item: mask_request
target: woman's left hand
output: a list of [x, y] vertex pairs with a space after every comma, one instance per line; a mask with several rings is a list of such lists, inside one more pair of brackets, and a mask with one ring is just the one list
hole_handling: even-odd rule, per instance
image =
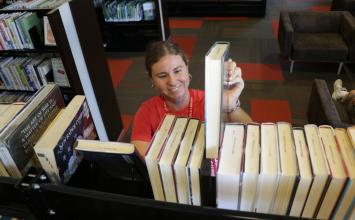
[[242, 72], [241, 70], [236, 64], [233, 60], [229, 59], [224, 65], [225, 69], [224, 84], [223, 99], [223, 108], [225, 112], [230, 112], [234, 110], [238, 107], [239, 103], [239, 98], [244, 88], [244, 81], [242, 78]]

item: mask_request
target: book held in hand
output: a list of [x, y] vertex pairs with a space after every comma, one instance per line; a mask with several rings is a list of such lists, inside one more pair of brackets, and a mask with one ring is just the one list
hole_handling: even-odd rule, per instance
[[216, 41], [211, 47], [205, 56], [205, 117], [206, 149], [206, 157], [210, 159], [214, 159], [218, 158], [219, 149], [221, 142], [221, 137], [223, 134], [223, 113], [222, 109], [223, 101], [223, 92], [224, 66], [224, 62], [227, 58], [229, 50], [230, 44], [229, 42], [222, 42]]

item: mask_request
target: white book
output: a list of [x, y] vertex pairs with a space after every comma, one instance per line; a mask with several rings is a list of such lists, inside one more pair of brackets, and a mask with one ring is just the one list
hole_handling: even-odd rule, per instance
[[299, 180], [293, 200], [289, 215], [296, 217], [300, 217], [302, 213], [312, 181], [313, 178], [311, 164], [309, 156], [308, 149], [305, 137], [303, 128], [293, 128], [293, 134], [296, 152], [299, 172]]
[[176, 188], [178, 200], [178, 203], [189, 204], [189, 192], [188, 188], [189, 188], [188, 182], [189, 182], [188, 174], [186, 171], [187, 164], [196, 134], [198, 130], [199, 123], [199, 119], [190, 119], [185, 132], [183, 139], [182, 139], [174, 165], [174, 169]]
[[180, 144], [182, 138], [184, 134], [189, 118], [178, 117], [170, 134], [158, 162], [165, 196], [165, 200], [169, 202], [177, 202], [177, 196], [175, 186], [174, 174], [173, 170], [173, 166]]
[[313, 218], [317, 214], [316, 212], [321, 201], [321, 197], [326, 187], [328, 181], [329, 173], [329, 169], [325, 159], [325, 155], [319, 135], [318, 127], [313, 124], [306, 124], [304, 128], [310, 156], [313, 173], [313, 180], [309, 194], [303, 210], [302, 217], [309, 218]]
[[226, 124], [224, 131], [223, 142], [222, 144], [217, 173], [217, 207], [220, 208], [235, 210], [238, 210], [239, 204], [239, 189], [241, 178], [242, 162], [243, 158], [244, 138], [245, 130], [243, 124]]
[[205, 59], [205, 122], [206, 142], [206, 158], [214, 159], [218, 158], [218, 154], [220, 145], [220, 138], [222, 134], [223, 130], [223, 121], [222, 104], [224, 69], [224, 61], [226, 60], [230, 44], [231, 43], [225, 42], [215, 42], [206, 54]]
[[187, 172], [189, 177], [189, 204], [197, 206], [201, 206], [200, 177], [200, 170], [204, 154], [205, 144], [205, 140], [204, 123], [201, 123], [199, 130], [195, 139], [191, 153], [189, 159], [187, 168]]
[[333, 215], [333, 219], [354, 219], [354, 217], [349, 217], [354, 210], [354, 205], [355, 201], [354, 197], [355, 193], [355, 154], [353, 149], [349, 138], [347, 134], [346, 129], [342, 128], [336, 128], [335, 131], [337, 141], [339, 145], [339, 150], [341, 154], [348, 177], [348, 179], [346, 183], [342, 194], [338, 202]]
[[350, 126], [352, 127], [348, 127], [347, 130], [348, 135], [350, 139], [350, 141], [352, 145], [353, 149], [355, 149], [355, 126]]
[[244, 158], [244, 169], [242, 174], [243, 176], [243, 181], [241, 193], [241, 197], [240, 210], [243, 211], [250, 211], [248, 212], [254, 211], [255, 204], [255, 200], [257, 189], [258, 178], [259, 174], [260, 156], [260, 124], [251, 124], [251, 123], [247, 125], [247, 131], [245, 149]]
[[278, 183], [278, 172], [279, 164], [277, 141], [277, 131], [275, 123], [261, 123], [261, 153], [260, 170], [260, 174], [258, 180], [258, 185], [256, 207], [256, 212], [263, 213], [270, 213], [276, 194], [277, 187]]
[[166, 115], [153, 137], [145, 156], [145, 160], [153, 192], [155, 200], [165, 201], [165, 197], [162, 184], [158, 163], [159, 156], [162, 150], [172, 128], [176, 117], [173, 115]]
[[280, 169], [278, 187], [273, 207], [271, 213], [279, 215], [286, 215], [293, 189], [296, 179], [298, 172], [294, 142], [293, 141], [291, 125], [286, 122], [278, 122], [277, 124], [279, 161], [279, 171]]
[[327, 163], [329, 167], [330, 173], [330, 182], [327, 190], [325, 194], [319, 210], [316, 218], [323, 219], [329, 219], [342, 190], [346, 180], [347, 176], [343, 166], [342, 158], [338, 149], [338, 144], [335, 138], [335, 134], [333, 128], [328, 125], [319, 126], [319, 132], [325, 153]]

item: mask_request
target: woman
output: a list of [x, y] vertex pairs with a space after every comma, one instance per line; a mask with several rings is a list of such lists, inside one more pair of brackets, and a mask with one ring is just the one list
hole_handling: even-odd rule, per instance
[[[179, 116], [184, 116], [193, 117], [204, 121], [204, 92], [200, 90], [189, 89], [189, 85], [192, 78], [188, 70], [188, 61], [184, 53], [176, 44], [166, 41], [153, 42], [147, 49], [145, 61], [146, 69], [151, 80], [153, 89], [154, 87], [160, 95], [152, 98], [142, 103], [134, 117], [131, 141], [135, 146], [139, 156], [143, 159], [150, 141], [162, 120], [166, 114], [173, 114]], [[241, 71], [232, 60], [225, 64], [226, 71], [225, 82], [224, 103], [225, 119], [228, 121], [250, 123], [251, 119], [240, 107], [239, 97], [244, 87], [244, 82], [241, 76]]]

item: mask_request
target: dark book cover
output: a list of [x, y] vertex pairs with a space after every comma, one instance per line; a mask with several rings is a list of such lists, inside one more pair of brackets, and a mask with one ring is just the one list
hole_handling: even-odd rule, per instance
[[5, 158], [4, 164], [12, 176], [17, 177], [21, 177], [24, 169], [34, 154], [33, 148], [50, 123], [64, 106], [64, 101], [62, 95], [58, 86], [54, 84], [49, 84], [48, 86], [44, 87], [36, 93], [32, 99], [28, 101], [22, 110], [17, 115], [2, 131], [0, 135], [1, 142], [0, 147], [2, 151], [1, 159]]
[[62, 183], [66, 183], [74, 173], [82, 159], [82, 155], [78, 152], [74, 151], [74, 144], [77, 139], [96, 139], [96, 132], [87, 102], [84, 101], [72, 120], [69, 125], [65, 130], [63, 134], [54, 149], [54, 154], [59, 175], [60, 180]]
[[208, 159], [204, 158], [201, 165], [200, 172], [200, 182], [201, 202], [201, 206], [205, 206], [216, 207], [216, 179], [217, 167], [217, 163], [216, 159]]

